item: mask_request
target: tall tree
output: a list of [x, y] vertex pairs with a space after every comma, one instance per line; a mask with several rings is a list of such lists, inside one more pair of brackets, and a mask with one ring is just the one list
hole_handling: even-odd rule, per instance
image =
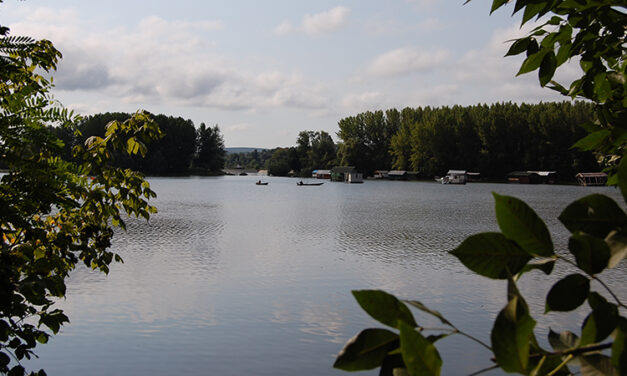
[[218, 172], [225, 167], [225, 158], [224, 141], [217, 124], [213, 127], [208, 127], [202, 122], [196, 133], [196, 154], [194, 160], [194, 166], [206, 169], [212, 172]]

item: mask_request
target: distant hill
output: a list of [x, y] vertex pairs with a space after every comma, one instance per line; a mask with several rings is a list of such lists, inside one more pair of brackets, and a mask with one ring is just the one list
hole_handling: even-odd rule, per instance
[[264, 150], [268, 150], [265, 148], [243, 147], [226, 147], [225, 150], [227, 154], [244, 153], [248, 153], [252, 152], [256, 150], [260, 152]]

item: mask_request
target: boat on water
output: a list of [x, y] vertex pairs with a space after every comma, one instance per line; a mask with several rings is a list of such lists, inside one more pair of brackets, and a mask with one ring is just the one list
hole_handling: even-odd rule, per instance
[[325, 183], [322, 182], [318, 183], [305, 183], [302, 181], [296, 182], [297, 186], [319, 186]]
[[270, 183], [266, 182], [262, 182], [261, 180], [258, 181], [254, 184], [259, 185], [267, 185]]

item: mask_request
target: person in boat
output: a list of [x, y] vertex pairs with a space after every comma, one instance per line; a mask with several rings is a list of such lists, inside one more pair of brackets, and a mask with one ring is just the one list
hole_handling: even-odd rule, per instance
[[303, 185], [304, 184], [302, 180], [298, 182], [299, 185]]
[[261, 180], [258, 180], [257, 184], [261, 184]]

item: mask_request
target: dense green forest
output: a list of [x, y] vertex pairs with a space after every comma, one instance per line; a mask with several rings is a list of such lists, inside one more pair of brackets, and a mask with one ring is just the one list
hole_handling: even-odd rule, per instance
[[386, 111], [367, 112], [340, 120], [338, 136], [341, 140], [338, 150], [338, 158], [341, 164], [354, 166], [366, 175], [371, 175], [374, 171], [391, 169], [417, 171], [422, 178], [445, 174], [450, 168], [479, 172], [486, 177], [500, 178], [512, 171], [521, 170], [557, 171], [562, 178], [570, 179], [576, 173], [582, 171], [595, 171], [599, 169], [593, 154], [571, 149], [572, 145], [587, 134], [581, 125], [593, 121], [593, 105], [585, 102], [561, 102], [557, 103], [523, 104], [503, 103], [465, 107], [459, 106], [435, 108], [406, 108], [401, 111], [390, 109]]
[[[161, 115], [150, 115], [159, 126], [164, 135], [161, 139], [147, 143], [148, 151], [145, 158], [130, 156], [120, 151], [115, 153], [113, 157], [113, 164], [117, 167], [130, 168], [147, 174], [166, 175], [176, 175], [193, 173], [198, 174], [221, 174], [225, 156], [223, 139], [218, 126], [208, 127], [203, 123], [197, 129], [192, 121], [177, 117]], [[55, 133], [65, 142], [66, 155], [68, 158], [73, 146], [79, 144], [84, 144], [87, 139], [93, 136], [103, 137], [105, 133], [105, 126], [112, 120], [123, 121], [131, 117], [131, 114], [115, 112], [92, 115], [81, 120], [78, 124], [79, 135], [72, 133], [65, 128], [54, 128]]]
[[[338, 143], [325, 131], [300, 131], [294, 146], [243, 153], [225, 154], [224, 141], [218, 126], [208, 127], [203, 123], [197, 129], [191, 120], [163, 115], [152, 115], [166, 136], [149, 144], [146, 158], [131, 157], [119, 152], [114, 157], [115, 166], [134, 169], [149, 174], [167, 175], [194, 174], [220, 174], [223, 168], [267, 169], [272, 176], [310, 176], [314, 169], [329, 169], [338, 165], [353, 165], [366, 176], [372, 176], [375, 170], [402, 170], [415, 171], [422, 179], [445, 174], [450, 168], [479, 172], [483, 177], [501, 179], [510, 172], [523, 170], [557, 171], [560, 180], [570, 181], [577, 172], [600, 170], [597, 160], [592, 153], [573, 149], [572, 145], [587, 133], [581, 124], [593, 122], [594, 105], [584, 102], [568, 102], [529, 104], [516, 104], [507, 102], [489, 105], [404, 108], [366, 112], [341, 119], [338, 123]], [[79, 123], [80, 137], [56, 127], [57, 134], [66, 144], [66, 151], [69, 155], [71, 147], [93, 136], [103, 136], [105, 125], [113, 120], [123, 121], [131, 116], [125, 113], [105, 113], [87, 117]]]
[[[274, 149], [267, 164], [239, 163], [243, 166], [265, 166], [272, 175], [286, 176], [290, 173], [300, 176], [309, 176], [314, 169], [329, 169], [336, 165], [353, 165], [366, 176], [372, 176], [375, 170], [401, 170], [416, 171], [420, 177], [427, 178], [445, 174], [450, 168], [479, 172], [486, 178], [502, 178], [510, 172], [520, 170], [557, 171], [560, 180], [572, 180], [576, 172], [600, 170], [597, 161], [592, 153], [571, 149], [572, 145], [587, 134], [582, 125], [593, 121], [593, 105], [585, 102], [561, 102], [557, 103], [524, 104], [502, 103], [487, 105], [440, 107], [422, 107], [360, 113], [340, 120], [337, 135], [340, 140], [337, 146], [326, 132], [301, 131], [294, 147]], [[241, 160], [246, 161], [246, 156], [240, 156]]]

